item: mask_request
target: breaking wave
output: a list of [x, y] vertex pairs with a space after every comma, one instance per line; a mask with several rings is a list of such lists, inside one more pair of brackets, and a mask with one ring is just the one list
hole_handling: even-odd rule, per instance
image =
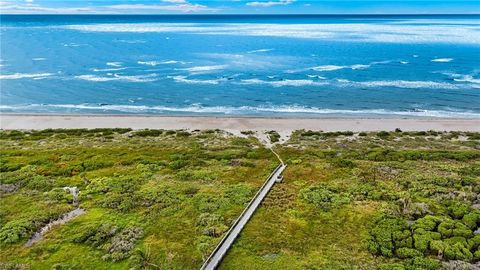
[[450, 62], [454, 60], [453, 58], [435, 58], [437, 59], [432, 59], [431, 62], [435, 62], [444, 63]]
[[13, 74], [0, 74], [0, 79], [5, 80], [25, 79], [43, 79], [53, 75], [52, 73], [17, 73]]
[[114, 112], [139, 114], [144, 113], [159, 113], [181, 113], [185, 114], [194, 113], [209, 114], [232, 115], [259, 115], [266, 114], [295, 115], [334, 115], [367, 116], [395, 116], [418, 117], [460, 118], [480, 118], [480, 113], [470, 111], [448, 110], [428, 110], [414, 109], [406, 111], [394, 111], [382, 109], [351, 110], [333, 109], [312, 107], [296, 105], [262, 106], [240, 106], [236, 107], [230, 106], [203, 106], [198, 104], [182, 107], [120, 105], [71, 104], [31, 104], [27, 105], [0, 105], [0, 111], [15, 111], [62, 112]]
[[153, 82], [158, 80], [157, 74], [139, 75], [133, 75], [131, 76], [114, 74], [111, 76], [100, 76], [94, 75], [88, 74], [90, 75], [83, 75], [75, 76], [76, 79], [97, 82], [121, 81], [130, 82], [142, 83], [143, 82]]
[[[274, 87], [293, 86], [322, 86], [329, 85], [335, 87], [365, 87], [369, 88], [390, 87], [412, 89], [458, 89], [468, 87], [474, 87], [473, 81], [464, 80], [463, 82], [471, 82], [468, 84], [455, 84], [442, 82], [426, 81], [407, 81], [403, 80], [381, 81], [365, 81], [361, 82], [357, 81], [352, 81], [344, 79], [338, 79], [331, 81], [300, 80], [287, 80], [289, 79], [272, 81], [257, 79], [246, 79], [240, 81], [240, 84], [258, 84], [269, 85]], [[325, 79], [322, 77], [317, 77], [320, 79]]]
[[212, 65], [208, 66], [196, 66], [188, 68], [176, 69], [177, 70], [186, 71], [190, 73], [205, 73], [217, 71], [227, 68], [227, 66], [225, 65]]
[[205, 84], [216, 85], [222, 82], [227, 80], [223, 78], [221, 79], [208, 79], [204, 80], [196, 79], [189, 79], [185, 76], [173, 76], [172, 79], [177, 82], [191, 84]]
[[155, 66], [162, 65], [179, 64], [186, 64], [187, 62], [172, 60], [169, 60], [165, 61], [138, 61], [137, 63], [140, 65]]

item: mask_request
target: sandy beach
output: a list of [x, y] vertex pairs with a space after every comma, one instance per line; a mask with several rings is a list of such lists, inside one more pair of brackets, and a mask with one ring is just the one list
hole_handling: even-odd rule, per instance
[[191, 130], [220, 129], [235, 133], [246, 130], [258, 131], [273, 130], [283, 133], [288, 133], [292, 131], [301, 129], [310, 130], [335, 131], [391, 131], [397, 128], [406, 131], [434, 130], [439, 131], [465, 131], [480, 132], [480, 119], [444, 119], [434, 118], [430, 119], [418, 118], [292, 118], [266, 118], [244, 117], [233, 117], [151, 116], [127, 115], [54, 115], [0, 114], [0, 128], [5, 130], [18, 129], [24, 130], [33, 129], [62, 128], [109, 128], [156, 129], [187, 129]]

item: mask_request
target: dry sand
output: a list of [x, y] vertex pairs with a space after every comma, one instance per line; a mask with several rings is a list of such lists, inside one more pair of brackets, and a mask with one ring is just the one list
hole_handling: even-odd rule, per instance
[[435, 118], [431, 119], [421, 118], [269, 118], [247, 117], [215, 117], [149, 116], [127, 115], [78, 115], [0, 114], [0, 129], [20, 129], [24, 130], [54, 128], [103, 128], [162, 129], [186, 129], [190, 130], [221, 129], [235, 134], [245, 130], [259, 131], [274, 130], [285, 135], [300, 129], [330, 131], [389, 131], [399, 128], [404, 131], [424, 131], [428, 130], [445, 131], [473, 131], [480, 132], [480, 119], [441, 119]]

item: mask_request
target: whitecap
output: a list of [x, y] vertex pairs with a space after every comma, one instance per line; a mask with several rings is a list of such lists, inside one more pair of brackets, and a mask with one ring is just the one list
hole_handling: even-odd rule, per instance
[[117, 81], [134, 82], [138, 83], [149, 82], [153, 82], [158, 80], [157, 74], [139, 75], [133, 75], [129, 76], [125, 75], [112, 74], [112, 75], [108, 77], [93, 75], [83, 75], [75, 76], [75, 78], [88, 81], [99, 82]]
[[48, 59], [45, 58], [32, 58], [33, 61], [44, 61]]
[[114, 71], [118, 71], [128, 69], [125, 67], [121, 67], [117, 68], [102, 68], [104, 69], [95, 68], [91, 69], [92, 71], [97, 72], [103, 72]]
[[23, 79], [43, 79], [45, 78], [54, 75], [51, 73], [16, 73], [14, 74], [0, 74], [0, 79], [6, 80]]
[[120, 67], [124, 64], [121, 62], [107, 62], [106, 65], [108, 66], [119, 67]]
[[84, 44], [70, 43], [63, 43], [61, 44], [65, 47], [77, 47], [84, 46]]
[[431, 62], [435, 62], [444, 63], [450, 62], [454, 60], [453, 58], [435, 58], [437, 59], [432, 59]]
[[350, 84], [359, 86], [364, 87], [394, 87], [398, 88], [417, 89], [423, 88], [428, 89], [458, 89], [459, 85], [452, 84], [448, 83], [431, 81], [417, 81], [395, 80], [389, 81], [383, 80], [385, 81], [375, 81], [353, 82], [347, 82]]
[[172, 76], [174, 77], [169, 77], [171, 78], [175, 81], [177, 82], [189, 84], [205, 84], [216, 85], [222, 82], [227, 80], [225, 78], [215, 79], [208, 79], [204, 80], [198, 79], [189, 79], [185, 76]]
[[287, 80], [267, 81], [259, 79], [243, 79], [245, 80], [241, 80], [240, 84], [245, 84], [249, 85], [254, 84], [260, 84], [269, 85], [273, 87], [279, 87], [290, 86], [294, 87], [305, 86], [314, 86], [327, 85], [328, 83], [314, 81], [312, 80], [293, 80], [285, 79]]
[[256, 50], [248, 51], [247, 53], [251, 54], [253, 53], [268, 52], [275, 50], [273, 49], [260, 49]]
[[312, 78], [316, 78], [324, 80], [327, 78], [322, 76], [316, 75], [311, 75], [307, 74], [307, 77]]
[[144, 40], [115, 40], [115, 42], [125, 43], [130, 44], [142, 44], [147, 42]]
[[211, 65], [209, 66], [196, 66], [188, 68], [176, 69], [177, 70], [188, 71], [186, 72], [193, 73], [204, 73], [213, 72], [225, 69], [228, 66], [226, 65]]
[[345, 68], [345, 66], [328, 65], [324, 65], [322, 66], [313, 67], [310, 69], [317, 71], [332, 71], [339, 70]]
[[459, 82], [465, 82], [470, 83], [472, 87], [476, 88], [480, 88], [480, 79], [475, 78], [471, 75], [462, 75], [458, 74], [460, 75], [456, 78], [454, 78], [454, 81]]
[[352, 65], [346, 65], [342, 66], [334, 65], [324, 65], [310, 68], [313, 69], [311, 70], [323, 72], [324, 71], [334, 71], [344, 69], [350, 69], [354, 70], [365, 69], [369, 68], [372, 65], [368, 64], [356, 64]]
[[141, 65], [155, 66], [160, 65], [180, 64], [186, 64], [186, 62], [173, 60], [169, 60], [165, 61], [138, 61], [137, 63]]

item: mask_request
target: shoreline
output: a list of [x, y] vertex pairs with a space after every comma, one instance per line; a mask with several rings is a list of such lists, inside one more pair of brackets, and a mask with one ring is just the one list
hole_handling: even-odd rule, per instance
[[372, 131], [392, 131], [398, 128], [405, 131], [425, 131], [429, 130], [444, 131], [463, 131], [480, 132], [480, 119], [460, 118], [438, 118], [382, 117], [378, 118], [358, 117], [287, 117], [281, 116], [277, 117], [245, 116], [199, 116], [139, 115], [70, 114], [18, 114], [0, 113], [0, 129], [9, 130], [15, 129], [24, 130], [35, 130], [53, 128], [109, 128], [156, 129], [183, 129], [192, 130], [219, 129], [235, 133], [246, 130], [259, 131], [275, 130], [279, 132], [290, 132], [302, 129], [308, 130], [365, 132]]

